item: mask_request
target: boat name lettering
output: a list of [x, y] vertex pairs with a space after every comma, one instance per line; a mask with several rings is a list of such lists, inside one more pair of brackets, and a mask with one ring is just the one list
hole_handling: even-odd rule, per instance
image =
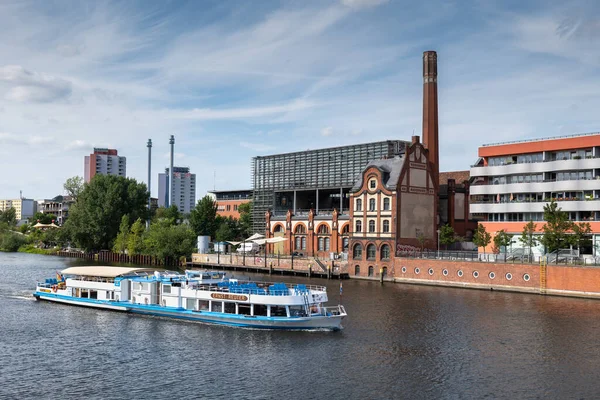
[[40, 288], [39, 290], [40, 292], [49, 293], [52, 291], [49, 289]]
[[227, 294], [221, 293], [213, 293], [212, 292], [211, 297], [215, 299], [230, 300], [247, 301], [248, 297], [244, 295]]

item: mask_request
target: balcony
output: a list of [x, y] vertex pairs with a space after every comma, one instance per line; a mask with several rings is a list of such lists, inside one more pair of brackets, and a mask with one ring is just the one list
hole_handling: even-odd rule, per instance
[[576, 159], [553, 161], [531, 163], [509, 164], [498, 166], [494, 166], [472, 167], [470, 171], [470, 177], [476, 177], [495, 176], [519, 174], [536, 173], [559, 171], [582, 170], [600, 168], [600, 158], [584, 158], [580, 159]]
[[[522, 201], [524, 202], [514, 201], [513, 202], [497, 203], [498, 202], [488, 203], [472, 203], [469, 205], [470, 213], [502, 213], [543, 212], [544, 206], [550, 201], [542, 201], [538, 202], [534, 201], [530, 202]], [[586, 211], [600, 211], [600, 199], [596, 199], [592, 200], [558, 200], [557, 203], [562, 210], [567, 212]]]
[[470, 191], [470, 195], [490, 195], [516, 193], [534, 193], [555, 192], [568, 191], [566, 192], [577, 191], [583, 191], [600, 190], [600, 179], [583, 179], [579, 180], [547, 180], [543, 182], [527, 182], [517, 183], [499, 184], [477, 185], [471, 186]]

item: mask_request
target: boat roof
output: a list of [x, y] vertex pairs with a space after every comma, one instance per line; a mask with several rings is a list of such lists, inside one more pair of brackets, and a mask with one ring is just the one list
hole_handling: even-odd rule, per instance
[[73, 275], [88, 276], [112, 278], [120, 276], [138, 273], [148, 272], [152, 273], [157, 269], [153, 268], [139, 268], [141, 267], [134, 268], [110, 266], [79, 266], [75, 267], [72, 267], [62, 270], [61, 273], [67, 275]]

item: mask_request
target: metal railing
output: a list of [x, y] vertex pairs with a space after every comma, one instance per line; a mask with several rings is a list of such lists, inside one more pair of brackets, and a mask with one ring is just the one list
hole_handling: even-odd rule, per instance
[[532, 254], [528, 255], [524, 253], [520, 254], [515, 251], [507, 253], [478, 253], [474, 251], [438, 251], [409, 251], [397, 252], [396, 256], [401, 258], [457, 261], [502, 263], [525, 264], [538, 264], [543, 260], [549, 265], [571, 265], [594, 266], [600, 266], [600, 256], [581, 257], [583, 256], [561, 254], [557, 257], [551, 257], [552, 253], [542, 256]]

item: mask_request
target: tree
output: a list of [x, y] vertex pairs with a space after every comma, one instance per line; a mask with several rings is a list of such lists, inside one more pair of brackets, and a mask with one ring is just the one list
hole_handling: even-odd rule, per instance
[[240, 215], [239, 224], [240, 234], [241, 238], [246, 238], [252, 235], [252, 201], [247, 203], [243, 203], [238, 206], [238, 211]]
[[119, 232], [115, 240], [115, 243], [113, 247], [113, 251], [117, 253], [124, 253], [128, 246], [128, 240], [130, 228], [128, 215], [123, 215], [121, 219], [121, 223], [120, 225]]
[[537, 225], [533, 221], [529, 221], [524, 227], [520, 237], [519, 236], [519, 241], [524, 245], [522, 246], [528, 249], [527, 255], [528, 259], [531, 255], [531, 249], [538, 244], [538, 240], [535, 235]]
[[151, 224], [150, 228], [144, 238], [144, 246], [147, 253], [165, 261], [169, 258], [179, 258], [183, 256], [188, 257], [194, 251], [195, 245], [195, 234], [188, 225], [173, 225], [167, 220], [159, 220]]
[[192, 229], [197, 236], [206, 236], [215, 237], [215, 233], [218, 228], [216, 217], [217, 217], [217, 204], [210, 196], [206, 195], [200, 200], [198, 202], [195, 208], [191, 211], [189, 221]]
[[36, 212], [32, 219], [32, 220], [34, 224], [38, 221], [43, 224], [49, 224], [57, 220], [57, 217], [53, 214], [47, 214], [37, 211], [39, 212]]
[[179, 209], [175, 204], [167, 208], [163, 207], [159, 207], [156, 211], [155, 216], [156, 219], [171, 219], [173, 224], [176, 224], [183, 220], [183, 217], [179, 210]]
[[7, 209], [3, 212], [0, 212], [0, 222], [6, 223], [9, 227], [11, 227], [15, 226], [17, 222], [16, 215], [16, 211], [14, 207], [12, 207]]
[[421, 232], [420, 231], [417, 235], [417, 242], [418, 240], [422, 253], [424, 250], [424, 246], [427, 240], [426, 236]]
[[215, 241], [219, 242], [224, 241], [230, 241], [235, 239], [235, 233], [231, 225], [232, 225], [228, 219], [223, 218], [215, 234]]
[[440, 243], [445, 245], [447, 250], [449, 245], [451, 245], [456, 242], [456, 237], [454, 229], [449, 225], [447, 224], [441, 227], [439, 237]]
[[0, 249], [9, 252], [15, 252], [23, 245], [27, 244], [27, 239], [24, 235], [15, 233], [14, 232], [6, 231], [0, 238]]
[[546, 247], [547, 252], [553, 252], [569, 244], [567, 236], [567, 232], [572, 229], [573, 224], [568, 218], [568, 214], [558, 207], [556, 202], [553, 200], [544, 206], [544, 219], [546, 223], [542, 228], [543, 232], [544, 232], [540, 242]]
[[486, 247], [490, 244], [492, 239], [491, 234], [487, 232], [484, 225], [478, 224], [473, 236], [473, 243], [478, 247], [483, 247], [484, 251], [484, 256], [486, 252]]
[[506, 253], [507, 247], [511, 244], [513, 235], [508, 234], [505, 230], [499, 230], [501, 231], [497, 232], [493, 239], [494, 243], [494, 245], [498, 250], [502, 247], [506, 248], [505, 249], [505, 261], [506, 259]]
[[581, 246], [584, 245], [590, 244], [591, 240], [591, 235], [592, 231], [591, 227], [589, 223], [572, 223], [572, 235], [569, 236], [570, 243], [576, 246], [579, 252]]
[[82, 177], [78, 176], [75, 176], [67, 179], [63, 186], [66, 193], [73, 198], [74, 201], [77, 201], [78, 198], [83, 191], [85, 186]]
[[128, 236], [127, 249], [129, 255], [135, 255], [142, 254], [144, 250], [144, 246], [143, 237], [145, 230], [145, 224], [139, 217], [131, 227], [130, 232]]
[[69, 217], [65, 224], [73, 240], [81, 247], [88, 251], [104, 249], [110, 249], [118, 233], [122, 216], [127, 214], [130, 221], [140, 218], [145, 221], [147, 214], [147, 203], [148, 193], [145, 184], [139, 183], [133, 179], [110, 175], [96, 175], [89, 184], [86, 184], [77, 201], [70, 209]]

